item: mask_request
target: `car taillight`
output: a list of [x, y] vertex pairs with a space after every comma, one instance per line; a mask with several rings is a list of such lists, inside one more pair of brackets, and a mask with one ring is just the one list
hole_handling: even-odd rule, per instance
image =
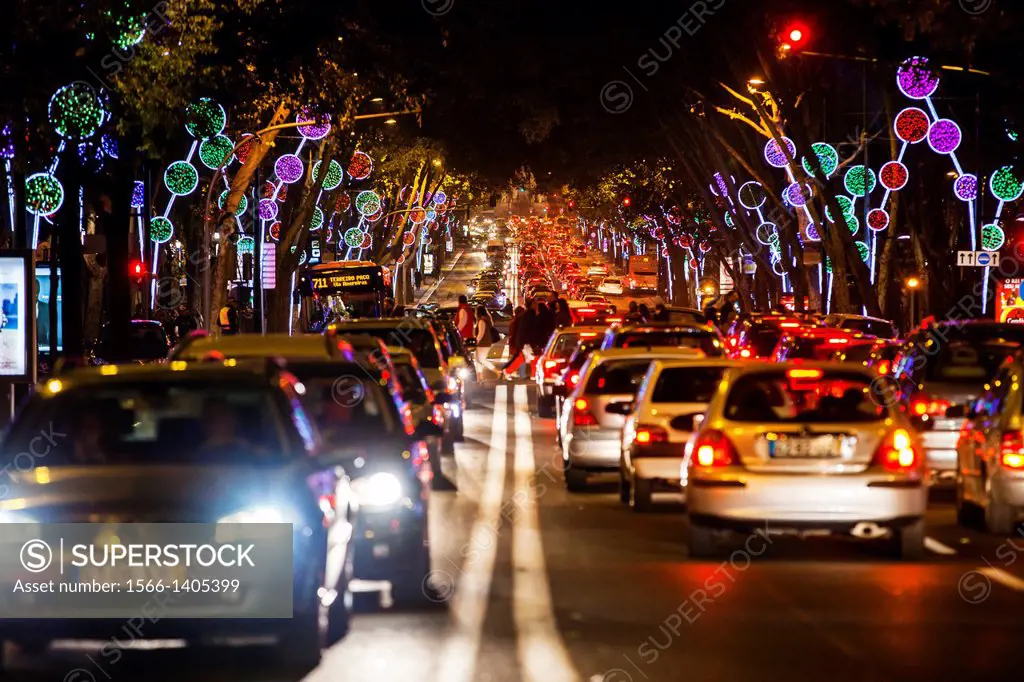
[[694, 444], [693, 453], [693, 461], [697, 466], [706, 467], [719, 467], [734, 466], [740, 463], [734, 447], [725, 434], [717, 430], [709, 430], [702, 433]]
[[639, 424], [636, 428], [634, 434], [634, 443], [641, 445], [648, 445], [658, 443], [663, 443], [668, 441], [668, 434], [666, 430], [660, 426]]
[[885, 375], [889, 373], [890, 369], [890, 363], [886, 360], [882, 360], [877, 364], [876, 368], [879, 375]]
[[580, 378], [578, 373], [572, 373], [568, 378], [569, 383], [573, 385], [578, 385]]
[[917, 396], [910, 402], [910, 411], [915, 416], [944, 417], [947, 409], [952, 405], [949, 401], [940, 399], [931, 399], [921, 396]]
[[1005, 432], [1002, 437], [1000, 452], [1000, 461], [1003, 467], [1015, 470], [1024, 470], [1024, 433], [1017, 431]]
[[887, 471], [897, 473], [904, 473], [917, 465], [920, 460], [920, 455], [915, 447], [910, 433], [904, 429], [896, 429], [890, 433], [880, 445], [875, 455], [874, 463], [880, 466]]
[[747, 359], [751, 358], [753, 354], [750, 350], [750, 349], [745, 348], [739, 351], [739, 357], [746, 359]]
[[583, 398], [578, 398], [573, 405], [573, 422], [574, 426], [597, 426], [598, 422], [591, 412], [589, 402]]

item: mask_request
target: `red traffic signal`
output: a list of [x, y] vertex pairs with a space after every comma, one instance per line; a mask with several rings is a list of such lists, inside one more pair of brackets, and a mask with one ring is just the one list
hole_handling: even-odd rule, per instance
[[622, 200], [622, 204], [623, 206], [628, 208], [631, 204], [631, 198], [627, 196]]
[[811, 40], [812, 34], [809, 26], [804, 21], [791, 21], [784, 25], [779, 34], [779, 46], [780, 56], [785, 56], [792, 53], [801, 51], [807, 48]]
[[140, 260], [132, 260], [129, 264], [129, 275], [139, 284], [148, 274], [145, 263]]

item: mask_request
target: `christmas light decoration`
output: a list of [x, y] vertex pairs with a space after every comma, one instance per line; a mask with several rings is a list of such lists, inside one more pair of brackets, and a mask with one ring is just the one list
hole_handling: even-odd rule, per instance
[[852, 235], [856, 235], [859, 230], [860, 226], [860, 222], [858, 218], [854, 215], [850, 214], [844, 216], [845, 221]]
[[364, 216], [371, 216], [382, 209], [380, 197], [373, 191], [367, 190], [358, 194], [355, 201], [356, 208], [359, 213]]
[[151, 241], [157, 244], [163, 244], [171, 240], [174, 234], [174, 227], [172, 223], [168, 218], [162, 216], [158, 216], [151, 219], [149, 232]]
[[759, 243], [766, 245], [770, 245], [772, 235], [776, 233], [777, 227], [774, 223], [766, 222], [758, 226], [755, 233], [755, 237]]
[[164, 183], [166, 188], [175, 196], [184, 196], [193, 192], [198, 187], [199, 176], [198, 172], [192, 164], [187, 161], [176, 161], [169, 165], [164, 174]]
[[734, 219], [731, 213], [727, 212], [724, 218], [724, 222], [727, 227], [731, 228], [735, 227]]
[[321, 229], [324, 223], [325, 218], [324, 213], [319, 207], [314, 207], [310, 220], [309, 229], [311, 231], [317, 231]]
[[197, 139], [207, 139], [218, 135], [225, 129], [227, 117], [226, 112], [221, 105], [209, 98], [203, 98], [188, 105], [185, 112], [186, 121], [185, 126], [190, 135]]
[[255, 250], [255, 241], [253, 237], [248, 235], [243, 235], [238, 238], [236, 245], [236, 251], [238, 255], [254, 254]]
[[144, 203], [144, 183], [140, 181], [134, 181], [131, 203], [131, 207], [136, 208], [142, 207]]
[[868, 213], [867, 222], [869, 229], [876, 232], [884, 230], [890, 225], [890, 214], [884, 209], [875, 208]]
[[693, 244], [693, 237], [688, 234], [683, 234], [678, 237], [679, 243], [680, 248], [687, 249], [692, 248]]
[[428, 210], [426, 213], [426, 217], [428, 222], [432, 222], [436, 220], [438, 216], [437, 212], [433, 210]]
[[350, 248], [359, 248], [363, 241], [363, 233], [361, 229], [357, 227], [352, 227], [345, 231], [343, 239], [346, 245]]
[[1024, 181], [1022, 181], [1013, 166], [1004, 166], [991, 175], [990, 186], [992, 194], [1002, 202], [1013, 202], [1020, 198], [1024, 192]]
[[801, 207], [807, 204], [812, 195], [811, 189], [808, 185], [800, 183], [793, 183], [788, 186], [784, 192], [785, 199], [794, 207]]
[[[323, 182], [323, 190], [330, 191], [335, 189], [340, 186], [344, 178], [344, 171], [338, 162], [331, 160], [328, 166], [327, 172]], [[318, 160], [313, 167], [313, 182], [319, 182], [319, 172], [322, 162]]]
[[303, 125], [298, 128], [301, 135], [307, 139], [314, 140], [318, 140], [327, 136], [331, 129], [330, 116], [325, 114], [318, 117], [307, 109], [303, 109], [296, 117], [296, 123], [311, 123], [311, 125]]
[[849, 168], [844, 177], [844, 186], [851, 195], [861, 197], [868, 195], [875, 189], [876, 183], [876, 177], [874, 171], [862, 165], [856, 165]]
[[410, 246], [414, 243], [416, 239], [415, 234], [411, 232], [408, 232], [403, 235], [403, 244], [406, 246]]
[[222, 135], [218, 135], [202, 141], [199, 146], [199, 156], [202, 163], [209, 169], [214, 170], [226, 166], [231, 163], [231, 159], [230, 155], [234, 145], [232, 141], [227, 137]]
[[259, 201], [258, 206], [258, 211], [260, 219], [265, 221], [274, 220], [278, 214], [278, 206], [276, 202], [271, 199], [264, 198]]
[[740, 203], [743, 207], [752, 210], [756, 210], [765, 204], [767, 200], [767, 194], [761, 184], [755, 181], [751, 181], [746, 183], [740, 187], [737, 196]]
[[[829, 144], [822, 142], [812, 144], [812, 150], [817, 158], [822, 171], [826, 177], [830, 177], [837, 171], [839, 164], [839, 159], [837, 151]], [[803, 158], [802, 165], [807, 174], [813, 177], [814, 174], [809, 159]]]
[[821, 238], [816, 225], [809, 223], [806, 227], [805, 232], [808, 240], [811, 241], [816, 242], [821, 240]]
[[281, 224], [279, 221], [274, 221], [268, 229], [268, 234], [274, 242], [279, 241], [280, 238]]
[[892, 191], [897, 191], [905, 187], [909, 179], [909, 170], [902, 162], [896, 161], [890, 161], [883, 165], [879, 173], [879, 178], [882, 185], [885, 189]]
[[903, 62], [897, 71], [897, 84], [902, 93], [910, 99], [923, 100], [933, 96], [939, 85], [939, 77], [934, 75], [929, 65], [929, 59], [922, 57], [912, 57]]
[[900, 140], [908, 144], [918, 144], [927, 138], [930, 127], [930, 121], [927, 113], [921, 109], [914, 107], [909, 107], [902, 110], [897, 116], [894, 122], [894, 132]]
[[411, 222], [415, 225], [419, 225], [426, 221], [427, 217], [426, 212], [422, 207], [414, 207], [409, 213], [409, 218]]
[[[234, 212], [235, 217], [242, 216], [246, 211], [248, 207], [248, 202], [247, 197], [243, 194], [240, 198], [240, 200]], [[218, 202], [218, 208], [223, 209], [231, 190], [226, 189], [219, 195]]]
[[703, 240], [699, 243], [698, 248], [701, 253], [706, 253], [710, 251], [712, 247], [711, 243], [707, 240]]
[[962, 140], [962, 133], [960, 128], [954, 121], [947, 119], [940, 119], [933, 124], [930, 129], [928, 135], [929, 146], [937, 153], [942, 154], [953, 154], [959, 147]]
[[447, 197], [444, 192], [438, 191], [433, 197], [433, 203], [439, 205], [443, 205], [447, 201]]
[[242, 164], [246, 163], [253, 149], [256, 140], [255, 136], [249, 133], [243, 133], [240, 138], [241, 143], [235, 153], [236, 159]]
[[961, 174], [954, 182], [954, 193], [957, 198], [965, 202], [970, 202], [975, 200], [978, 195], [978, 177], [972, 174]]
[[104, 134], [101, 138], [100, 146], [104, 154], [114, 159], [118, 159], [118, 143], [117, 138], [109, 134]]
[[126, 50], [141, 43], [145, 36], [145, 30], [146, 15], [137, 15], [133, 16], [119, 17], [115, 21], [116, 32], [111, 42], [118, 48], [122, 50]]
[[63, 138], [71, 140], [84, 140], [94, 136], [106, 119], [107, 113], [95, 92], [89, 85], [83, 82], [76, 82], [59, 89], [52, 97], [48, 106], [49, 120], [58, 134]]
[[990, 251], [997, 251], [1005, 244], [1005, 236], [1004, 231], [997, 225], [993, 224], [989, 224], [982, 227], [981, 232], [981, 245], [983, 250]]
[[106, 156], [101, 147], [90, 142], [83, 142], [78, 145], [78, 155], [82, 167], [92, 172], [98, 172], [103, 168]]
[[335, 211], [339, 213], [347, 212], [351, 206], [351, 199], [349, 195], [343, 192], [344, 193], [339, 194], [336, 200], [335, 207]]
[[[844, 216], [849, 217], [853, 216], [854, 206], [852, 200], [848, 197], [841, 195], [837, 195], [835, 198], [836, 202], [839, 206]], [[826, 206], [826, 217], [829, 222], [836, 222], [836, 219], [832, 216], [831, 209]]]
[[782, 144], [786, 146], [784, 150], [775, 139], [769, 140], [766, 144], [764, 150], [764, 156], [769, 165], [778, 168], [783, 168], [788, 165], [787, 154], [788, 152], [788, 158], [795, 158], [796, 150], [795, 144], [788, 137], [781, 137]]
[[860, 241], [856, 241], [855, 246], [862, 260], [867, 263], [871, 255], [870, 248], [866, 242]]
[[64, 190], [62, 185], [56, 177], [49, 173], [42, 172], [29, 176], [25, 182], [25, 207], [31, 213], [38, 216], [50, 215], [58, 211], [62, 205], [64, 198]]
[[370, 234], [364, 232], [362, 240], [358, 248], [364, 249], [368, 249], [372, 244], [372, 238]]
[[275, 172], [279, 180], [286, 184], [292, 184], [301, 179], [304, 171], [304, 165], [300, 158], [294, 154], [284, 154], [277, 159], [274, 166]]
[[361, 181], [367, 179], [372, 172], [373, 166], [373, 162], [370, 156], [365, 153], [360, 151], [355, 151], [350, 160], [347, 171], [352, 180], [357, 181]]
[[15, 149], [13, 135], [12, 124], [8, 121], [0, 132], [0, 158], [8, 160], [13, 159], [15, 155]]

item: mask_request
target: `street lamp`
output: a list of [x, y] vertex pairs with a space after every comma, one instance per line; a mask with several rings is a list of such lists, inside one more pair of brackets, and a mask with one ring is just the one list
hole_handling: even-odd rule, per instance
[[395, 125], [397, 124], [397, 120], [393, 118], [388, 118], [385, 122], [386, 125]]
[[916, 276], [910, 276], [905, 281], [905, 285], [909, 292], [910, 298], [910, 328], [913, 329], [916, 325], [916, 296], [917, 292], [921, 287], [922, 283], [920, 278]]

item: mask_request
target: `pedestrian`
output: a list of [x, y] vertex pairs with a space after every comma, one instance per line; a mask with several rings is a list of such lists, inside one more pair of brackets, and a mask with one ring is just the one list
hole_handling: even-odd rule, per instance
[[188, 308], [184, 305], [179, 306], [177, 315], [174, 322], [174, 333], [176, 340], [180, 341], [198, 328], [195, 317], [189, 313]]
[[523, 336], [521, 332], [521, 327], [522, 319], [526, 313], [526, 309], [522, 306], [518, 306], [515, 310], [510, 323], [507, 338], [507, 342], [509, 350], [509, 359], [501, 369], [503, 378], [511, 379], [513, 373], [516, 372], [525, 360], [523, 352], [524, 345]]
[[628, 311], [624, 319], [624, 322], [629, 323], [637, 323], [643, 321], [639, 311], [639, 307], [636, 301], [634, 300], [629, 302]]
[[238, 328], [238, 315], [237, 304], [234, 299], [229, 299], [225, 305], [219, 312], [219, 325], [222, 335], [233, 335], [237, 334]]
[[655, 322], [666, 323], [670, 321], [669, 313], [666, 307], [663, 303], [657, 303], [651, 320]]
[[556, 327], [559, 328], [568, 327], [573, 325], [573, 320], [570, 308], [567, 300], [561, 298], [556, 300], [555, 323]]
[[535, 355], [540, 356], [546, 348], [550, 339], [556, 328], [555, 321], [555, 313], [551, 306], [539, 301], [538, 314], [539, 325], [537, 330], [538, 334], [534, 346]]
[[489, 359], [490, 351], [494, 343], [494, 337], [495, 328], [491, 317], [485, 306], [480, 305], [476, 311], [476, 360], [478, 367], [482, 367], [488, 369], [493, 372], [498, 373], [500, 372]]
[[406, 307], [403, 305], [395, 305], [392, 311], [391, 316], [396, 318], [401, 317], [406, 317]]
[[382, 317], [394, 317], [395, 300], [390, 297], [386, 297], [384, 301], [382, 313]]
[[460, 295], [458, 299], [458, 307], [455, 320], [456, 327], [461, 337], [465, 340], [474, 339], [475, 323], [473, 311], [468, 302], [467, 295]]
[[651, 313], [647, 305], [641, 302], [638, 307], [638, 312], [644, 323], [651, 321]]

